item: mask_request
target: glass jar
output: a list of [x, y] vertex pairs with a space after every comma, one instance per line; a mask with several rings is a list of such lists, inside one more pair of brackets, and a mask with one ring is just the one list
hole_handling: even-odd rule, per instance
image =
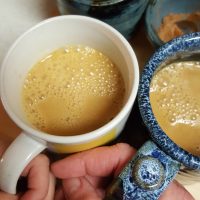
[[58, 8], [61, 14], [75, 14], [88, 16], [96, 18], [101, 20], [109, 24], [115, 28], [120, 32], [127, 38], [130, 38], [135, 27], [137, 23], [140, 19], [147, 5], [149, 0], [57, 0], [57, 2]]

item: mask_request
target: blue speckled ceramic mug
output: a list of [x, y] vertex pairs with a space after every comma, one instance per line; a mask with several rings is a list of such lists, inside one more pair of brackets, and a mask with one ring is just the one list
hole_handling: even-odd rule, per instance
[[[192, 179], [192, 174], [195, 175], [196, 180], [200, 181], [200, 157], [195, 156], [181, 148], [170, 139], [160, 127], [153, 113], [150, 101], [150, 84], [153, 76], [158, 68], [163, 67], [169, 63], [177, 61], [198, 59], [200, 61], [200, 33], [193, 33], [175, 39], [164, 45], [157, 50], [146, 65], [142, 74], [139, 87], [138, 96], [139, 108], [144, 122], [150, 133], [152, 141], [148, 141], [139, 149], [137, 153], [127, 165], [117, 178], [108, 193], [108, 196], [113, 197], [110, 199], [139, 200], [154, 200], [158, 199], [162, 192], [178, 173], [187, 173], [187, 178]], [[185, 170], [181, 172], [182, 168]]]

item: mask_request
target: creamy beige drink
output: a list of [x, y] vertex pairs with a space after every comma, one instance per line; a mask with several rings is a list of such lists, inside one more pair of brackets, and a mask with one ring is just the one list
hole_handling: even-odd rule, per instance
[[169, 137], [177, 144], [184, 149], [190, 152], [195, 155], [200, 155], [200, 62], [192, 61], [184, 61], [186, 62], [173, 63], [158, 71], [154, 76], [151, 82], [150, 91], [150, 100], [153, 112], [160, 126]]
[[30, 123], [37, 128], [50, 134], [59, 135], [71, 135], [82, 134], [96, 129], [104, 125], [115, 117], [122, 108], [125, 92], [125, 86], [124, 81], [120, 72], [116, 65], [106, 56], [100, 52], [87, 46], [69, 46], [69, 47], [58, 49], [34, 65], [26, 77], [22, 93], [22, 99], [24, 110]]

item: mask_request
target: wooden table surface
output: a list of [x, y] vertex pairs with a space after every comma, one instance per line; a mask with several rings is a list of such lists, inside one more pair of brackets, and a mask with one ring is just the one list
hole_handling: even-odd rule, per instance
[[[144, 126], [140, 116], [137, 104], [137, 99], [131, 113], [124, 130], [123, 129], [122, 134], [112, 143], [121, 142], [126, 142], [130, 144], [136, 148], [139, 148], [145, 141], [149, 139], [148, 132]], [[31, 0], [39, 8], [41, 13], [43, 7], [44, 11], [37, 19], [38, 13], [33, 13], [36, 15], [34, 16], [35, 22], [31, 18], [31, 23], [24, 23], [24, 28], [24, 30], [16, 30], [15, 29], [16, 33], [10, 32], [12, 39], [8, 40], [7, 36], [8, 34], [3, 32], [0, 28], [0, 50], [4, 50], [5, 52], [0, 52], [0, 64], [3, 57], [8, 47], [14, 40], [18, 36], [24, 31], [41, 20], [53, 16], [59, 15], [59, 14], [56, 8], [56, 0]], [[148, 40], [146, 36], [144, 24], [144, 18], [142, 18], [136, 28], [131, 39], [129, 41], [133, 48], [135, 52], [139, 62], [140, 72], [141, 72], [146, 62], [155, 50], [152, 46]], [[12, 121], [7, 114], [4, 109], [0, 101], [0, 142], [4, 142], [11, 143], [21, 131]], [[200, 198], [198, 198], [200, 195], [195, 191], [199, 190], [199, 184], [194, 186], [190, 186], [186, 187], [195, 197], [196, 200]], [[21, 16], [19, 20], [16, 18], [18, 24], [22, 23], [24, 22], [20, 20], [27, 20], [28, 19]], [[3, 1], [7, 5], [14, 3], [17, 5], [14, 0]], [[10, 27], [8, 27], [7, 31], [11, 30], [12, 25], [10, 23]], [[24, 4], [28, 4], [28, 1], [24, 0], [20, 0], [24, 2]], [[2, 24], [4, 19], [0, 17], [0, 23]], [[0, 11], [1, 14], [6, 11], [2, 9], [2, 13], [1, 11], [2, 5]], [[29, 4], [29, 6], [30, 12], [32, 8]], [[16, 7], [13, 4], [13, 11]], [[4, 40], [4, 46], [1, 46]], [[19, 25], [15, 23], [15, 26]], [[2, 33], [4, 37], [2, 39]], [[7, 44], [5, 42], [7, 38]], [[26, 6], [22, 9], [27, 8]]]

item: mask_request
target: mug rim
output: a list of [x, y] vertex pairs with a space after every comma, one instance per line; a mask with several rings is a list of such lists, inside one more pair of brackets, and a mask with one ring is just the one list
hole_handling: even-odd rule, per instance
[[[1, 81], [0, 88], [1, 86], [0, 92], [1, 100], [5, 110], [12, 120], [21, 128], [23, 132], [43, 140], [50, 142], [64, 144], [71, 144], [82, 143], [93, 140], [106, 134], [110, 131], [123, 119], [124, 119], [128, 112], [131, 108], [136, 98], [137, 93], [139, 84], [139, 69], [138, 62], [137, 58], [133, 49], [128, 42], [121, 33], [120, 33], [115, 29], [109, 25], [97, 19], [85, 16], [75, 15], [63, 15], [61, 16], [52, 17], [42, 21], [35, 25], [30, 28], [18, 37], [13, 44], [12, 44], [3, 60], [0, 71], [0, 83]], [[119, 42], [126, 48], [130, 58], [131, 62], [133, 65], [133, 71], [134, 75], [133, 80], [133, 84], [131, 88], [129, 97], [128, 97], [126, 102], [120, 111], [112, 120], [101, 127], [93, 131], [86, 133], [78, 135], [70, 136], [60, 136], [48, 134], [39, 130], [37, 130], [29, 126], [20, 119], [18, 117], [10, 107], [7, 102], [4, 93], [4, 86], [3, 82], [4, 66], [13, 50], [23, 39], [25, 37], [36, 29], [49, 23], [54, 22], [61, 20], [78, 20], [92, 24], [96, 24], [100, 26], [105, 30], [109, 32], [117, 37]]]
[[138, 94], [138, 103], [140, 112], [144, 123], [148, 129], [151, 137], [153, 141], [157, 144], [169, 155], [174, 159], [178, 161], [188, 167], [194, 169], [200, 169], [200, 156], [193, 155], [187, 151], [180, 147], [169, 138], [164, 132], [159, 125], [153, 113], [151, 106], [149, 97], [150, 83], [154, 74], [155, 70], [166, 60], [171, 57], [176, 53], [181, 52], [185, 52], [191, 48], [200, 48], [200, 32], [195, 32], [197, 33], [192, 33], [178, 37], [163, 45], [154, 53], [145, 66], [142, 73], [139, 85]]

